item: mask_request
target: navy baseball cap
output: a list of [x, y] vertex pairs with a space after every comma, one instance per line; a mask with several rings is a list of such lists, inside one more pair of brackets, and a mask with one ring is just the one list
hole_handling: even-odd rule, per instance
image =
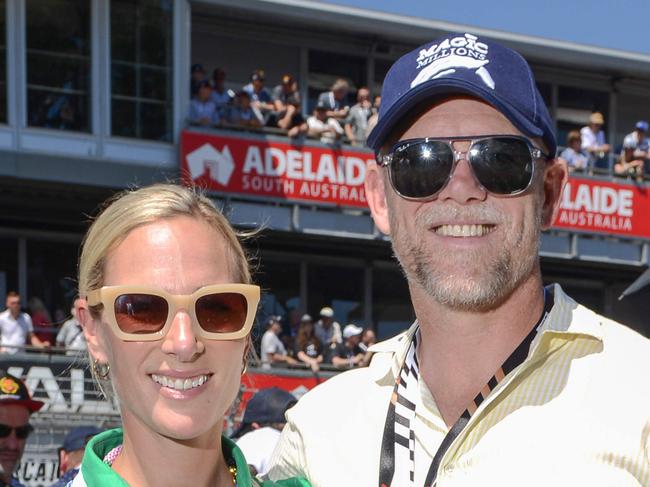
[[250, 424], [254, 422], [261, 423], [272, 423], [276, 422], [281, 423], [285, 422], [285, 412], [297, 402], [297, 398], [290, 393], [277, 387], [262, 389], [255, 394], [249, 401], [246, 407], [242, 423], [245, 424]]
[[83, 449], [90, 438], [102, 432], [103, 430], [94, 426], [79, 426], [71, 429], [64, 439], [62, 447], [64, 451], [69, 452]]
[[453, 94], [465, 94], [484, 100], [505, 115], [515, 127], [528, 137], [541, 137], [548, 149], [548, 153], [554, 158], [557, 148], [557, 144], [552, 121], [544, 102], [536, 86], [534, 77], [529, 65], [520, 54], [493, 41], [470, 33], [452, 33], [421, 46], [398, 59], [388, 71], [383, 84], [378, 123], [368, 137], [367, 145], [374, 150], [378, 151], [396, 124], [419, 103], [437, 96]]

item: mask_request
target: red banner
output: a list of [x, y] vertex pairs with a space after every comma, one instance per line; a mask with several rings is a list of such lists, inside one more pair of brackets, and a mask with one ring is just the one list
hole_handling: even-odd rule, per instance
[[630, 237], [650, 238], [650, 197], [647, 187], [640, 185], [627, 185], [582, 178], [571, 177], [564, 190], [561, 201], [559, 212], [553, 227], [571, 229], [594, 233], [612, 234]]
[[184, 179], [210, 190], [254, 196], [279, 198], [289, 200], [328, 203], [344, 206], [367, 207], [365, 192], [363, 185], [367, 161], [375, 159], [373, 155], [367, 152], [337, 149], [324, 146], [316, 147], [248, 138], [207, 134], [198, 132], [183, 131], [181, 135], [181, 171]]
[[[363, 184], [367, 162], [375, 159], [369, 152], [337, 149], [268, 141], [263, 139], [216, 135], [185, 130], [181, 135], [181, 169], [184, 179], [207, 189], [221, 192], [298, 201], [326, 203], [344, 206], [367, 207]], [[644, 185], [620, 184], [592, 179], [571, 177], [563, 194], [559, 213], [553, 227], [602, 234], [611, 234], [634, 238], [650, 238], [650, 194]]]

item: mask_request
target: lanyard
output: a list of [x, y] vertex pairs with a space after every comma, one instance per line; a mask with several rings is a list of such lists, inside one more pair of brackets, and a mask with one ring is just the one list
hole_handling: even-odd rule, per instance
[[[414, 485], [415, 469], [415, 434], [414, 425], [416, 404], [409, 397], [418, 392], [419, 365], [416, 352], [420, 334], [418, 329], [415, 334], [396, 380], [389, 405], [383, 434], [380, 458], [379, 487], [388, 487], [393, 484], [396, 468], [405, 477], [404, 466], [408, 465], [408, 479], [395, 480], [395, 485]], [[544, 289], [545, 305], [542, 315], [537, 323], [477, 395], [446, 435], [436, 453], [429, 468], [424, 486], [431, 487], [435, 484], [437, 472], [442, 458], [456, 437], [460, 435], [474, 413], [489, 394], [506, 376], [526, 359], [531, 344], [539, 326], [550, 312], [554, 301], [552, 293]]]

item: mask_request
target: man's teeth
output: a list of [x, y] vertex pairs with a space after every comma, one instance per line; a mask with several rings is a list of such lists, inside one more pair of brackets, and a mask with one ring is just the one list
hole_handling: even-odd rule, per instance
[[163, 375], [151, 374], [152, 380], [164, 387], [179, 390], [186, 390], [200, 386], [208, 380], [208, 375], [201, 375], [194, 377], [185, 379], [168, 377]]
[[454, 237], [479, 237], [485, 235], [494, 229], [494, 225], [472, 224], [462, 224], [464, 225], [456, 224], [452, 225], [448, 224], [446, 225], [441, 225], [435, 229], [436, 234], [443, 236]]

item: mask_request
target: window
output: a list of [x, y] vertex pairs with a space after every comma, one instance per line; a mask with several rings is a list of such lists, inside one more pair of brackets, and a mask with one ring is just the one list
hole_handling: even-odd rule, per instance
[[91, 130], [90, 115], [90, 1], [70, 0], [27, 0], [26, 5], [27, 98], [27, 125], [32, 126], [86, 132]]
[[353, 56], [330, 52], [311, 50], [309, 54], [308, 106], [310, 112], [316, 104], [319, 94], [330, 90], [333, 83], [339, 78], [345, 78], [350, 84], [350, 94], [348, 94], [348, 101], [352, 106], [355, 98], [354, 94], [359, 87], [367, 85], [366, 59], [361, 57]]
[[364, 269], [360, 267], [354, 267], [350, 265], [318, 264], [310, 263], [308, 267], [308, 282], [307, 287], [309, 291], [308, 300], [310, 314], [316, 321], [320, 310], [323, 306], [330, 306], [334, 309], [336, 321], [340, 323], [342, 327], [351, 322], [360, 325], [364, 325]]
[[595, 111], [601, 112], [605, 119], [605, 123], [604, 130], [607, 131], [607, 127], [609, 111], [609, 93], [592, 90], [579, 87], [563, 86], [559, 86], [558, 95], [557, 124], [557, 134], [558, 144], [565, 145], [568, 132], [572, 130], [578, 130], [582, 127], [588, 124], [590, 114]]
[[300, 298], [300, 264], [296, 262], [262, 259], [260, 269], [253, 281], [262, 287], [262, 295], [258, 315], [258, 331], [257, 335], [261, 336], [264, 331], [266, 321], [272, 315], [282, 316], [282, 324], [286, 333], [297, 329], [303, 310]]
[[6, 53], [6, 3], [4, 0], [0, 0], [0, 123], [7, 123], [7, 86], [6, 79], [7, 71], [6, 66], [7, 62]]
[[393, 336], [405, 330], [413, 323], [415, 316], [411, 303], [407, 280], [396, 265], [392, 268], [377, 267], [373, 269], [373, 288], [372, 293], [373, 311], [373, 320], [378, 338], [383, 339]]
[[164, 141], [172, 141], [172, 34], [173, 4], [172, 0], [113, 0], [111, 4], [111, 99], [112, 135]]

